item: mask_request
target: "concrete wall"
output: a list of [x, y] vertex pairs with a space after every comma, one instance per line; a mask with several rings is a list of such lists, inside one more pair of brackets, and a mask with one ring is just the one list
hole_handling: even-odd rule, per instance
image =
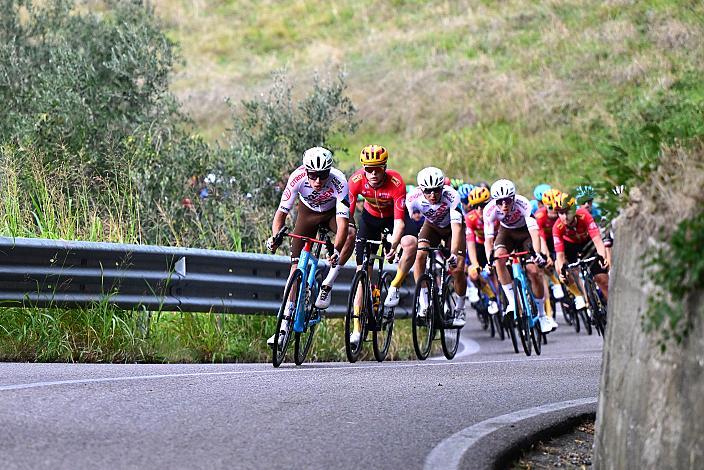
[[[648, 187], [651, 194], [643, 194], [636, 190], [630, 192], [635, 202], [615, 221], [616, 241], [610, 287], [609, 321], [604, 352], [598, 413], [594, 464], [596, 469], [704, 469], [704, 319], [704, 294], [696, 292], [687, 300], [688, 309], [696, 318], [693, 331], [681, 347], [671, 343], [665, 353], [660, 352], [653, 335], [642, 332], [641, 318], [647, 307], [647, 297], [651, 287], [643, 275], [642, 264], [644, 257], [654, 249], [655, 235], [660, 227], [671, 228], [678, 221], [704, 208], [704, 169], [701, 165], [703, 152], [688, 156], [672, 151], [673, 164]], [[662, 194], [662, 189], [690, 189], [681, 194]], [[698, 247], [699, 256], [704, 256], [704, 247]]]

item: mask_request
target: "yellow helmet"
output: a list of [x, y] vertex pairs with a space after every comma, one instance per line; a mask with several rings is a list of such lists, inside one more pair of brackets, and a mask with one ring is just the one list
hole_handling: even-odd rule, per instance
[[576, 207], [576, 201], [574, 197], [567, 193], [562, 193], [554, 199], [554, 205], [556, 210], [567, 210], [572, 209]]
[[555, 203], [555, 199], [562, 193], [558, 189], [554, 188], [543, 193], [542, 203], [549, 208], [552, 209]]
[[386, 148], [382, 146], [378, 145], [366, 145], [362, 150], [360, 154], [360, 161], [362, 165], [367, 166], [381, 166], [386, 165], [388, 158], [388, 152]]
[[470, 190], [469, 199], [469, 205], [476, 206], [482, 203], [489, 201], [490, 197], [490, 193], [488, 189], [484, 187], [478, 186]]

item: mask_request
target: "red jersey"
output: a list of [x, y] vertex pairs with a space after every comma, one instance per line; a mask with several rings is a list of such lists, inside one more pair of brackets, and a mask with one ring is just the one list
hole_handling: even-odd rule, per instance
[[[484, 222], [482, 214], [480, 213], [478, 209], [473, 209], [465, 215], [466, 237], [467, 242], [474, 242], [478, 244], [482, 244], [485, 242], [484, 227]], [[498, 230], [498, 220], [495, 224], [495, 230]]]
[[560, 219], [553, 225], [553, 239], [556, 252], [564, 252], [564, 242], [568, 242], [574, 244], [581, 244], [587, 242], [589, 239], [600, 236], [600, 232], [599, 228], [588, 211], [584, 207], [576, 210], [576, 225], [573, 227], [568, 227]]
[[[369, 184], [363, 169], [358, 169], [350, 178], [348, 183], [350, 200], [355, 202], [359, 193], [365, 198], [364, 209], [374, 217], [383, 218], [393, 217], [395, 219], [404, 219], [406, 190], [403, 180], [399, 173], [393, 170], [386, 170], [386, 176], [382, 185], [377, 188], [372, 188]], [[355, 204], [352, 204], [350, 210], [350, 217], [354, 214]]]
[[552, 236], [553, 231], [553, 227], [556, 222], [559, 218], [555, 212], [555, 218], [551, 218], [548, 214], [547, 207], [543, 206], [538, 209], [534, 215], [534, 217], [536, 220], [540, 231], [539, 233], [541, 238], [546, 241]]

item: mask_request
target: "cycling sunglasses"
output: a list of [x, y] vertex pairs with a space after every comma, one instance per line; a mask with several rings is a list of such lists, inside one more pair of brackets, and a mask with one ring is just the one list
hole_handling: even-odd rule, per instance
[[330, 170], [324, 170], [322, 171], [307, 171], [307, 175], [309, 179], [314, 180], [324, 180], [328, 178], [330, 174]]
[[510, 197], [506, 197], [506, 198], [497, 199], [496, 201], [496, 205], [500, 206], [501, 205], [508, 204], [506, 205], [513, 203], [514, 199], [515, 198]]
[[386, 170], [386, 166], [382, 165], [383, 166], [364, 166], [364, 169], [365, 173], [371, 174], [376, 173], [382, 173]]
[[432, 193], [439, 193], [442, 191], [443, 187], [441, 186], [442, 187], [430, 188], [424, 188], [423, 191], [424, 194], [428, 195]]

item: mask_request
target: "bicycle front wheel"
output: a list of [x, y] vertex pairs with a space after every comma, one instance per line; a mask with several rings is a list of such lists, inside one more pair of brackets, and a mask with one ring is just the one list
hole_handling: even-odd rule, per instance
[[600, 336], [604, 337], [605, 327], [606, 309], [605, 309], [597, 291], [594, 281], [590, 279], [588, 282], [585, 282], [585, 289], [587, 293], [587, 299], [591, 307], [595, 329]]
[[[433, 287], [431, 277], [426, 273], [421, 276], [416, 284], [412, 322], [413, 341], [414, 349], [419, 360], [425, 360], [428, 356], [431, 350], [434, 333], [434, 325], [435, 315], [432, 294]], [[421, 305], [427, 306], [423, 312]], [[425, 312], [425, 316], [420, 314]]]
[[[362, 352], [366, 326], [367, 311], [370, 307], [368, 302], [369, 298], [369, 281], [367, 272], [363, 270], [359, 270], [354, 276], [351, 289], [349, 294], [347, 312], [345, 319], [345, 349], [348, 360], [352, 363], [356, 362], [359, 358]], [[354, 331], [355, 320], [359, 321], [360, 327], [360, 337], [358, 342], [354, 343], [350, 342], [350, 337]]]
[[315, 308], [314, 304], [319, 292], [322, 281], [322, 271], [316, 272], [316, 280], [312, 287], [306, 290], [307, 294], [306, 297], [305, 310], [306, 318], [304, 332], [295, 332], [294, 355], [294, 361], [297, 365], [301, 365], [305, 360], [311, 348], [317, 325], [317, 320], [311, 324], [311, 320], [316, 320], [321, 314], [319, 310]]
[[458, 349], [461, 329], [452, 327], [452, 322], [454, 318], [454, 313], [456, 305], [456, 296], [454, 288], [453, 276], [446, 276], [442, 296], [439, 307], [443, 315], [443, 320], [441, 323], [441, 344], [443, 353], [448, 360], [453, 359]]
[[514, 286], [515, 304], [516, 312], [517, 326], [523, 349], [526, 355], [530, 356], [532, 352], [530, 333], [530, 321], [528, 317], [528, 310], [524, 304], [523, 289], [522, 282], [518, 279], [514, 279]]
[[[279, 311], [277, 315], [277, 321], [274, 340], [272, 359], [273, 366], [278, 368], [284, 360], [286, 353], [293, 331], [293, 327], [295, 315], [299, 300], [300, 286], [302, 275], [301, 271], [297, 269], [293, 273], [287, 282]], [[292, 310], [288, 307], [291, 302], [294, 307]], [[288, 333], [284, 333], [283, 328]]]
[[375, 294], [373, 301], [376, 306], [375, 316], [377, 325], [377, 329], [373, 330], [373, 345], [374, 357], [378, 362], [382, 362], [387, 356], [391, 343], [394, 325], [394, 307], [389, 308], [384, 306], [384, 301], [387, 295], [392, 276], [389, 272], [383, 274], [379, 288], [378, 299]]

